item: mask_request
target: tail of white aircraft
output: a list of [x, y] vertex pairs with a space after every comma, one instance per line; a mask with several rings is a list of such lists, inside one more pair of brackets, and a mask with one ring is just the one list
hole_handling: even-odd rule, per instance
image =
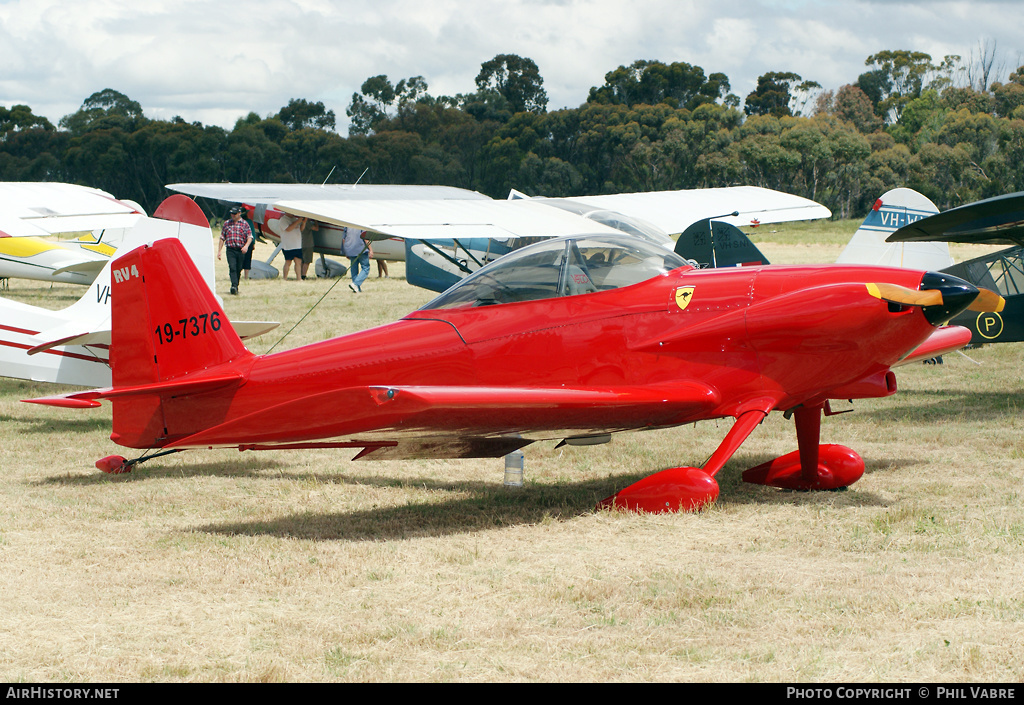
[[[55, 311], [0, 298], [0, 376], [91, 387], [106, 387], [112, 382], [108, 360], [111, 324], [111, 265], [109, 261], [80, 300], [63, 310]], [[202, 210], [188, 197], [175, 195], [166, 200], [151, 218], [142, 218], [125, 236], [118, 250], [118, 256], [154, 240], [172, 237], [181, 241], [212, 292], [214, 285], [214, 258], [212, 232]]]
[[888, 243], [884, 240], [894, 231], [906, 225], [939, 212], [937, 207], [925, 196], [909, 188], [897, 188], [887, 192], [877, 199], [870, 213], [837, 259], [837, 263], [848, 264], [866, 264], [938, 271], [954, 264], [946, 242], [922, 242]]

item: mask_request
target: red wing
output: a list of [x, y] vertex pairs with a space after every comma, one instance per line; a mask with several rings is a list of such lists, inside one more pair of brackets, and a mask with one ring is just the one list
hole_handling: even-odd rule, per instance
[[367, 386], [313, 394], [265, 408], [248, 410], [243, 416], [229, 416], [221, 423], [168, 444], [172, 447], [220, 446], [283, 444], [329, 438], [366, 439], [368, 447], [383, 438], [430, 441], [490, 438], [526, 433], [569, 430], [624, 430], [682, 423], [691, 415], [716, 407], [721, 399], [718, 391], [704, 383], [688, 382], [656, 387], [631, 387], [598, 389], [431, 386]]
[[947, 326], [936, 330], [919, 346], [908, 355], [893, 366], [894, 367], [932, 358], [958, 350], [969, 344], [973, 333], [967, 328], [960, 326]]

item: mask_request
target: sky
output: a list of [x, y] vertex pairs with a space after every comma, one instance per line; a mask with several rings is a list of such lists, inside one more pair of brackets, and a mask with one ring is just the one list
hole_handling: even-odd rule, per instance
[[53, 122], [78, 109], [89, 94], [111, 87], [141, 104], [147, 118], [181, 118], [229, 128], [251, 111], [265, 117], [276, 113], [293, 98], [321, 101], [337, 115], [338, 131], [347, 135], [346, 109], [366, 78], [383, 73], [393, 81], [423, 75], [433, 96], [473, 92], [480, 64], [502, 53], [531, 58], [539, 67], [551, 110], [583, 104], [591, 87], [603, 85], [605, 73], [640, 59], [685, 62], [728, 75], [734, 93], [742, 98], [755, 88], [758, 76], [770, 71], [791, 71], [830, 90], [856, 81], [870, 55], [889, 48], [927, 52], [937, 64], [945, 55], [978, 56], [983, 45], [994, 46], [1001, 80], [1024, 61], [1024, 1], [1007, 0], [413, 0], [251, 0], [241, 3], [207, 0], [0, 0], [0, 105], [26, 104]]

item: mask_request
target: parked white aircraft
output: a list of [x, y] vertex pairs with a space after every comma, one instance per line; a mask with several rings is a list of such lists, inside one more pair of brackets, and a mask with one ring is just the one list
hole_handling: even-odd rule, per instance
[[566, 198], [530, 198], [514, 191], [507, 200], [493, 200], [476, 192], [433, 186], [322, 186], [259, 184], [173, 184], [167, 188], [192, 195], [248, 204], [259, 203], [264, 210], [256, 209], [255, 219], [280, 217], [281, 213], [308, 217], [328, 225], [319, 232], [338, 234], [329, 251], [338, 255], [344, 227], [354, 227], [377, 234], [381, 239], [398, 238], [409, 250], [400, 257], [385, 254], [387, 244], [374, 243], [375, 257], [391, 259], [417, 259], [415, 272], [406, 271], [410, 283], [436, 289], [512, 249], [516, 243], [493, 247], [488, 243], [523, 238], [550, 237], [586, 233], [618, 233], [624, 231], [660, 242], [671, 250], [673, 243], [667, 234], [679, 233], [697, 220], [715, 218], [738, 226], [830, 217], [830, 210], [808, 199], [758, 187], [737, 187], [620, 194]]
[[[0, 279], [17, 278], [87, 285], [93, 281], [114, 252], [126, 228], [132, 227], [145, 213], [139, 205], [129, 201], [116, 199], [106, 191], [72, 184], [45, 182], [0, 182]], [[89, 232], [73, 240], [58, 241], [43, 238], [56, 234]]]
[[[80, 300], [65, 309], [56, 311], [0, 298], [0, 376], [91, 387], [109, 386], [111, 378], [109, 363], [111, 276], [120, 276], [119, 272], [112, 272], [109, 258], [104, 268]], [[133, 227], [127, 231], [118, 250], [121, 254], [158, 239], [174, 237], [182, 242], [209, 287], [214, 291], [214, 258], [212, 232], [200, 208], [186, 196], [172, 196], [155, 212], [154, 217], [138, 217]], [[241, 337], [253, 337], [273, 329], [279, 324], [268, 322], [232, 322]]]

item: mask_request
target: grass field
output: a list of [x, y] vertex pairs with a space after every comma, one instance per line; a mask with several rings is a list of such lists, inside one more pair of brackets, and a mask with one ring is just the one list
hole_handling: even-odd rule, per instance
[[[794, 493], [741, 483], [741, 470], [797, 448], [792, 423], [773, 413], [718, 475], [722, 497], [703, 513], [654, 516], [593, 511], [594, 502], [656, 469], [705, 461], [729, 428], [724, 422], [618, 437], [608, 446], [558, 449], [540, 443], [526, 448], [526, 485], [505, 489], [500, 460], [349, 462], [352, 451], [192, 452], [153, 461], [127, 476], [107, 477], [92, 467], [97, 458], [123, 451], [108, 440], [111, 407], [79, 412], [19, 403], [21, 399], [58, 392], [51, 386], [0, 378], [0, 681], [1021, 681], [1024, 676], [1024, 511], [1020, 487], [1024, 468], [1024, 375], [1019, 344], [947, 356], [945, 365], [899, 368], [896, 397], [858, 402], [854, 412], [824, 419], [821, 441], [847, 444], [865, 457], [867, 474], [845, 493]], [[394, 320], [433, 296], [406, 285], [395, 263], [389, 280], [370, 279], [357, 297], [341, 282], [276, 349], [284, 349]], [[281, 320], [282, 327], [249, 347], [264, 353], [326, 293], [333, 282], [253, 281], [224, 303], [231, 318]], [[753, 236], [774, 262], [832, 261], [856, 225], [762, 226]], [[10, 297], [55, 308], [69, 305], [83, 289], [12, 281]], [[219, 264], [219, 290], [226, 292], [226, 268]], [[977, 251], [957, 248], [958, 259]]]

